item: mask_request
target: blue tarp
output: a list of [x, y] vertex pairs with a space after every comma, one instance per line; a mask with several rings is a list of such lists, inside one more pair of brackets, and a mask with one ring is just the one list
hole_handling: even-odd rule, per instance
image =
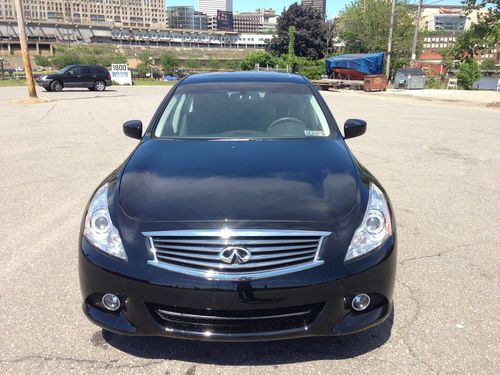
[[326, 59], [326, 71], [329, 76], [334, 68], [338, 68], [353, 69], [363, 73], [366, 73], [371, 75], [382, 74], [384, 62], [384, 52], [376, 52], [378, 53], [362, 54], [349, 54], [341, 55], [329, 58]]

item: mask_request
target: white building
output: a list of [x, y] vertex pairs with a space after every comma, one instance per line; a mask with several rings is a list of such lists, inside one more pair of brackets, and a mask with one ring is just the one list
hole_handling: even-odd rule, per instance
[[198, 11], [202, 12], [210, 16], [217, 16], [217, 10], [226, 11], [233, 11], [233, 0], [198, 0]]

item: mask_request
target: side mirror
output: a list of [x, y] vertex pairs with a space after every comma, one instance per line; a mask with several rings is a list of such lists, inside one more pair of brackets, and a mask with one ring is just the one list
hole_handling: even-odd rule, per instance
[[359, 136], [365, 133], [367, 128], [367, 124], [366, 121], [359, 119], [347, 119], [344, 125], [344, 137], [345, 139], [352, 138]]
[[125, 122], [123, 125], [123, 131], [126, 136], [137, 139], [141, 139], [142, 137], [142, 122], [139, 120], [132, 120]]

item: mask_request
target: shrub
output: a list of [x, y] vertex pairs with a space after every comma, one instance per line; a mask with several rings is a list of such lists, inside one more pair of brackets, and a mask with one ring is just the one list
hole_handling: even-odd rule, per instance
[[304, 58], [295, 58], [295, 71], [301, 74], [310, 79], [321, 79], [321, 77], [325, 72], [325, 59], [313, 60], [308, 60]]
[[426, 77], [425, 84], [425, 88], [428, 89], [442, 89], [446, 88], [446, 82], [443, 78], [443, 77], [438, 75], [436, 76], [429, 75]]
[[211, 57], [212, 58], [209, 58], [207, 63], [208, 67], [212, 70], [218, 70], [220, 67], [220, 61], [215, 59]]
[[185, 61], [185, 63], [186, 67], [191, 70], [197, 69], [199, 66], [199, 61], [191, 57]]
[[256, 51], [249, 54], [241, 61], [240, 66], [241, 70], [253, 70], [258, 63], [262, 68], [268, 66], [273, 67], [277, 65], [278, 61], [279, 60], [274, 57], [267, 51], [259, 50], [261, 51]]
[[50, 65], [59, 68], [69, 65], [78, 64], [99, 64], [108, 67], [115, 63], [127, 63], [127, 58], [122, 54], [113, 50], [107, 50], [100, 47], [77, 46], [77, 47], [65, 47], [58, 46], [56, 55], [51, 60]]
[[34, 58], [35, 63], [39, 66], [45, 68], [51, 66], [51, 62], [48, 57], [40, 55], [35, 55]]
[[228, 60], [224, 62], [224, 67], [225, 69], [234, 71], [238, 70], [239, 66], [237, 62], [233, 60]]
[[460, 86], [467, 90], [472, 88], [474, 82], [480, 78], [480, 69], [477, 61], [473, 60], [464, 60], [460, 65], [459, 71], [457, 74], [457, 81]]

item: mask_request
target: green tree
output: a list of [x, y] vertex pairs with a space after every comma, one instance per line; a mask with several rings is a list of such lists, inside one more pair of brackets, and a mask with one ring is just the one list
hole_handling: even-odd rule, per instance
[[43, 68], [47, 68], [47, 67], [51, 66], [51, 62], [49, 58], [45, 56], [39, 55], [35, 55], [34, 58], [35, 63], [39, 66]]
[[167, 54], [162, 55], [161, 60], [160, 60], [165, 74], [171, 74], [175, 73], [175, 67], [179, 65], [179, 62], [178, 57], [170, 53], [165, 53]]
[[481, 69], [484, 70], [495, 70], [496, 68], [496, 60], [492, 58], [488, 58], [488, 59], [483, 60], [481, 64]]
[[441, 64], [449, 69], [453, 69], [455, 66], [453, 59], [450, 56], [446, 54], [444, 54], [442, 59]]
[[476, 61], [471, 59], [467, 59], [460, 64], [459, 72], [457, 74], [457, 81], [460, 86], [467, 90], [472, 88], [474, 82], [480, 78], [480, 70], [479, 65]]
[[58, 54], [52, 58], [52, 65], [60, 69], [68, 65], [81, 64], [83, 63], [83, 60], [81, 56], [74, 51], [70, 50], [69, 50], [59, 54]]
[[468, 6], [465, 12], [467, 16], [480, 7], [483, 11], [478, 13], [477, 23], [472, 23], [469, 30], [456, 34], [456, 40], [452, 47], [447, 50], [447, 55], [457, 60], [462, 61], [473, 57], [479, 54], [493, 50], [499, 41], [500, 33], [500, 13], [498, 6], [500, 2], [497, 0], [462, 0]]
[[243, 59], [240, 64], [240, 68], [243, 70], [251, 70], [255, 69], [255, 65], [258, 64], [262, 67], [274, 67], [277, 63], [277, 59], [268, 52], [266, 51], [261, 50], [252, 52]]
[[211, 57], [210, 57], [207, 62], [207, 64], [210, 69], [210, 70], [214, 71], [219, 69], [221, 64], [220, 65], [220, 61]]
[[149, 50], [143, 50], [138, 54], [137, 58], [138, 58], [140, 62], [137, 66], [136, 69], [139, 75], [142, 76], [146, 76], [151, 75], [151, 78], [153, 78], [152, 69], [153, 71], [153, 58]]
[[[382, 51], [387, 51], [387, 43], [390, 25], [391, 2], [386, 0], [355, 0], [341, 12], [338, 19], [339, 25], [339, 37], [345, 44], [343, 53], [368, 53]], [[410, 62], [415, 22], [416, 12], [415, 7], [411, 6], [406, 0], [399, 0], [396, 4], [396, 14], [394, 26], [391, 66], [391, 72]], [[422, 49], [418, 46], [417, 51]], [[421, 47], [421, 40], [419, 44]]]
[[289, 29], [289, 37], [288, 50], [287, 61], [289, 65], [291, 68], [292, 72], [296, 72], [296, 66], [295, 45], [295, 38], [296, 30], [295, 26], [290, 26]]
[[309, 59], [317, 59], [323, 57], [326, 46], [326, 28], [324, 20], [320, 11], [314, 8], [307, 6], [303, 6], [294, 3], [286, 10], [278, 17], [276, 35], [266, 46], [266, 50], [276, 56], [280, 56], [288, 53], [289, 42], [290, 36], [289, 32], [291, 25], [297, 29], [294, 34], [295, 40], [295, 55], [301, 57], [305, 57]]
[[325, 22], [325, 32], [327, 43], [326, 42], [325, 52], [325, 56], [329, 57], [333, 55], [335, 52], [336, 48], [334, 44], [338, 38], [338, 32], [336, 28], [336, 21], [332, 19]]

